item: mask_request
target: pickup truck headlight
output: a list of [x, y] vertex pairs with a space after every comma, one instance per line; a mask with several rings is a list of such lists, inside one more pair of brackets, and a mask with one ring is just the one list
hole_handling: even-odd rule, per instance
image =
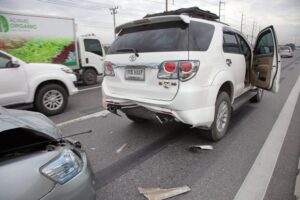
[[60, 69], [66, 73], [72, 73], [73, 74], [74, 73], [72, 69], [65, 67], [64, 67]]
[[68, 149], [66, 149], [57, 157], [42, 167], [41, 168], [40, 170], [42, 174], [60, 184], [63, 184], [67, 182], [77, 175], [82, 169], [83, 165], [82, 161], [75, 153]]

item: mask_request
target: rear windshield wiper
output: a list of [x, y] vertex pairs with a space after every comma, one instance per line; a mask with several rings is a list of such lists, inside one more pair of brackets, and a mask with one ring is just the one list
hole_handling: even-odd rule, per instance
[[138, 51], [134, 48], [121, 48], [123, 49], [118, 49], [115, 51], [120, 52], [126, 52], [130, 51], [134, 52], [134, 53], [138, 58], [139, 56]]

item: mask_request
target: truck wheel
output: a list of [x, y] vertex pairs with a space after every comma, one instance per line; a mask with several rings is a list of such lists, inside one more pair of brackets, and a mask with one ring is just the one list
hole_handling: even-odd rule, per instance
[[93, 69], [88, 69], [84, 71], [83, 74], [83, 81], [85, 85], [92, 85], [97, 83], [97, 74], [95, 70]]
[[135, 116], [128, 114], [126, 114], [127, 118], [134, 122], [141, 123], [147, 122], [149, 120]]
[[226, 132], [227, 131], [231, 116], [231, 105], [229, 95], [225, 92], [220, 92], [218, 96], [216, 101], [215, 108], [215, 114], [214, 121], [211, 128], [208, 132], [208, 135], [209, 139], [215, 142], [223, 138]]
[[262, 100], [263, 94], [263, 89], [259, 88], [257, 88], [256, 91], [257, 94], [249, 100], [252, 101], [250, 102], [256, 103], [260, 102]]
[[49, 116], [58, 114], [62, 113], [65, 109], [67, 105], [68, 101], [68, 94], [65, 88], [57, 84], [49, 84], [42, 86], [37, 92], [35, 97], [35, 101], [34, 103], [37, 110], [42, 113]]

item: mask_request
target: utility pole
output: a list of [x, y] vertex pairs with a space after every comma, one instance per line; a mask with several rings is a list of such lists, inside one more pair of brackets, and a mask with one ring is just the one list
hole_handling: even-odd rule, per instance
[[168, 10], [168, 0], [164, 1], [166, 2], [165, 8], [166, 6], [166, 13]]
[[[225, 1], [220, 0], [219, 3], [219, 21], [221, 21], [221, 16], [222, 18], [221, 12], [224, 11], [225, 11]], [[225, 20], [225, 14], [223, 14], [224, 18], [224, 22]]]
[[255, 22], [254, 20], [253, 22], [252, 32], [251, 39], [251, 45], [253, 45], [254, 32]]
[[116, 26], [116, 21], [115, 16], [117, 13], [118, 6], [114, 6], [116, 7], [110, 8], [108, 9], [110, 10], [112, 15], [113, 15], [113, 19], [114, 31], [114, 37], [116, 40], [116, 34], [115, 30]]
[[241, 21], [241, 32], [243, 32], [243, 24], [244, 18], [244, 14], [242, 12]]

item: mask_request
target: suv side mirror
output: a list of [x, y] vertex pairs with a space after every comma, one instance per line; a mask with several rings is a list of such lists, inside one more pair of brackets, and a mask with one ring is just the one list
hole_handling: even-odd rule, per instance
[[14, 68], [16, 68], [20, 66], [19, 60], [12, 58], [10, 62], [11, 63], [11, 67]]

